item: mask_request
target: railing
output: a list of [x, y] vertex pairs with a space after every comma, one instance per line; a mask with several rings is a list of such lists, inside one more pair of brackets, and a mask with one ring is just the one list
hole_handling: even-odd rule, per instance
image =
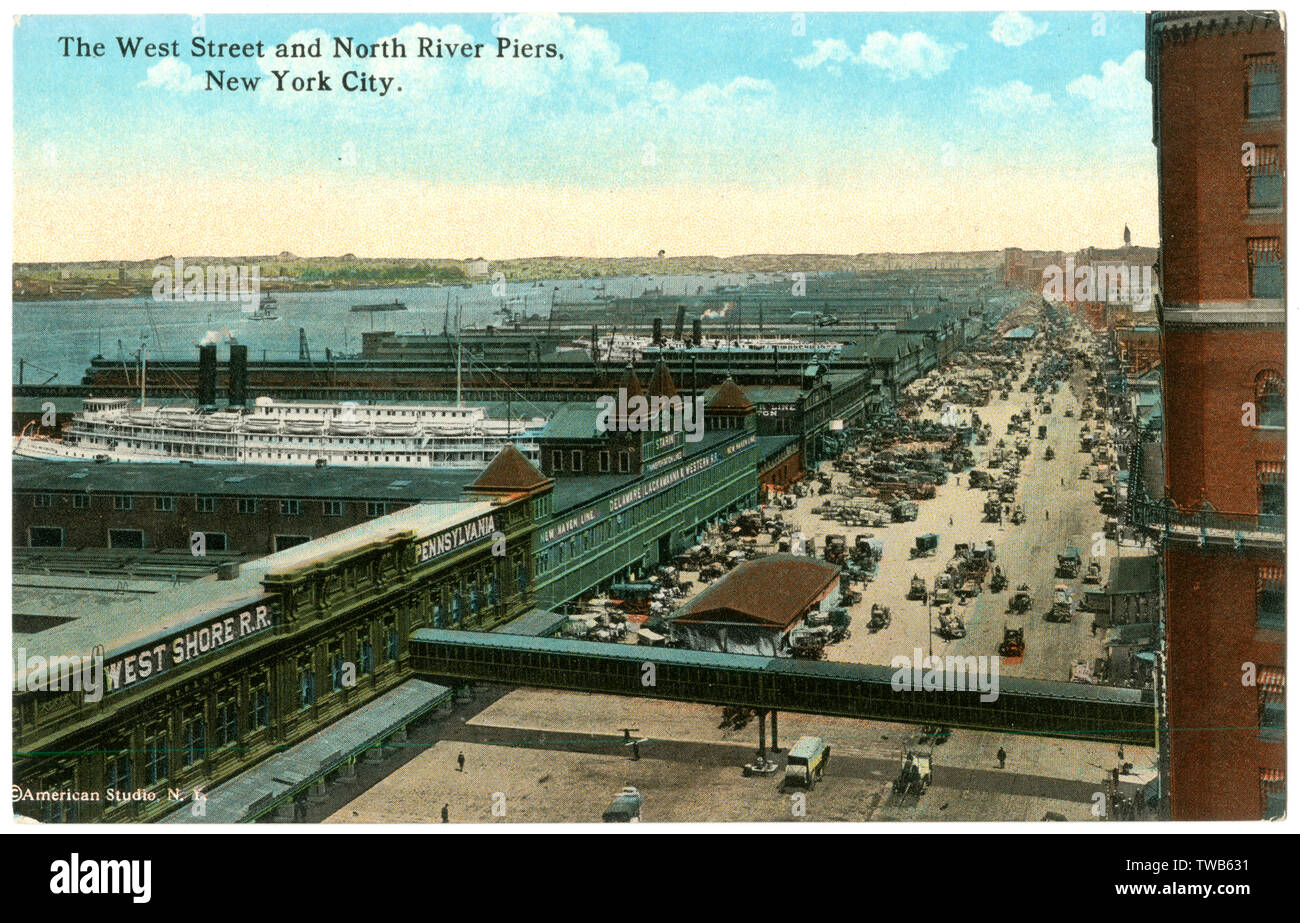
[[1200, 509], [1192, 511], [1182, 510], [1169, 497], [1154, 501], [1140, 495], [1134, 497], [1131, 505], [1133, 525], [1150, 529], [1159, 529], [1166, 533], [1197, 533], [1207, 537], [1212, 533], [1279, 536], [1285, 536], [1285, 514], [1255, 513], [1235, 513], [1215, 510], [1207, 504]]

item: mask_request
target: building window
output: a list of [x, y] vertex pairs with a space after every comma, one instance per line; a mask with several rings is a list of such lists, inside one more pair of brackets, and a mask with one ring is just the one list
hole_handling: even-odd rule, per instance
[[173, 496], [159, 496], [155, 498], [155, 511], [162, 512], [175, 512], [176, 508], [176, 498]]
[[553, 471], [558, 472], [563, 470], [563, 450], [553, 450], [551, 454], [551, 463]]
[[1280, 819], [1285, 816], [1286, 802], [1285, 776], [1283, 770], [1269, 769], [1260, 769], [1260, 789], [1262, 818], [1266, 820]]
[[357, 634], [358, 672], [363, 675], [368, 675], [373, 671], [374, 663], [373, 646], [368, 631], [363, 630]]
[[527, 588], [527, 568], [525, 560], [522, 557], [517, 560], [515, 571], [515, 583], [517, 593], [522, 594], [526, 592]]
[[310, 537], [305, 535], [274, 535], [273, 540], [274, 550], [278, 552], [285, 550], [310, 541]]
[[1284, 464], [1280, 462], [1257, 462], [1259, 513], [1261, 517], [1276, 517], [1280, 520], [1285, 518], [1285, 473]]
[[337, 500], [324, 501], [324, 515], [332, 517], [340, 517], [344, 515], [344, 506], [343, 501]]
[[114, 497], [114, 511], [129, 511], [133, 509], [133, 497], [126, 495], [118, 495]]
[[477, 586], [471, 586], [469, 593], [469, 612], [471, 617], [477, 617], [481, 610], [481, 597]]
[[495, 606], [499, 603], [498, 594], [498, 581], [495, 575], [489, 577], [487, 584], [487, 600], [490, 606]]
[[88, 509], [90, 506], [90, 499], [89, 495], [83, 494], [77, 494], [73, 496], [73, 505], [74, 509]]
[[33, 505], [37, 508], [47, 508], [52, 506], [52, 498], [50, 494], [36, 494], [33, 499]]
[[269, 727], [270, 696], [268, 687], [264, 682], [251, 689], [251, 703], [252, 717], [251, 726], [254, 730]]
[[315, 684], [315, 676], [312, 663], [310, 658], [305, 658], [298, 663], [298, 675], [300, 694], [299, 710], [309, 708], [314, 704], [316, 695]]
[[460, 592], [453, 593], [451, 611], [451, 623], [453, 627], [458, 627], [461, 622], [463, 611], [463, 599]]
[[1281, 209], [1283, 202], [1283, 184], [1279, 156], [1279, 148], [1275, 145], [1262, 145], [1255, 148], [1255, 163], [1248, 167], [1247, 184], [1247, 197], [1248, 207], [1254, 209]]
[[189, 767], [201, 761], [206, 750], [206, 722], [200, 713], [184, 723], [184, 748], [182, 752], [182, 767]]
[[1282, 113], [1282, 99], [1280, 73], [1275, 54], [1246, 55], [1246, 118], [1251, 119], [1280, 118]]
[[370, 517], [379, 517], [387, 514], [387, 503], [383, 501], [369, 501], [367, 504], [367, 515]]
[[608, 451], [601, 451], [599, 454], [599, 469], [601, 473], [608, 473], [611, 469], [611, 453]]
[[148, 785], [155, 785], [164, 781], [169, 776], [169, 735], [166, 730], [160, 729], [146, 736], [145, 744], [146, 758], [146, 781]]
[[1250, 298], [1280, 299], [1284, 297], [1284, 278], [1280, 243], [1278, 238], [1252, 238], [1247, 240], [1250, 281]]
[[445, 627], [446, 611], [440, 599], [434, 603], [433, 612], [433, 627], [437, 628], [441, 628]]
[[60, 527], [38, 526], [31, 526], [28, 533], [29, 541], [29, 547], [62, 547], [64, 543], [64, 530]]
[[280, 511], [281, 515], [292, 516], [300, 515], [301, 511], [301, 501], [297, 499], [280, 500]]
[[196, 512], [201, 513], [215, 513], [217, 505], [216, 498], [210, 497], [197, 497], [195, 503]]
[[145, 547], [145, 537], [142, 530], [126, 529], [109, 529], [109, 548], [120, 548], [141, 549]]
[[242, 514], [248, 514], [250, 515], [258, 513], [258, 500], [255, 498], [241, 498], [239, 501], [239, 512]]
[[1285, 630], [1286, 617], [1285, 608], [1285, 573], [1283, 567], [1275, 565], [1257, 567], [1256, 614], [1256, 624], [1260, 629], [1281, 631]]
[[583, 453], [579, 450], [573, 450], [570, 454], [571, 470], [575, 472], [581, 472], [583, 469]]
[[1257, 375], [1255, 381], [1255, 395], [1257, 418], [1257, 425], [1263, 427], [1285, 427], [1285, 408], [1284, 383], [1280, 374], [1273, 370], [1266, 369]]
[[134, 790], [132, 758], [129, 748], [127, 750], [108, 756], [106, 763], [106, 778], [108, 790], [118, 792], [129, 792]]
[[226, 533], [216, 532], [203, 532], [205, 546], [205, 550], [209, 552], [225, 552], [228, 548], [228, 538]]
[[620, 451], [619, 456], [618, 469], [620, 473], [628, 473], [631, 469], [631, 462], [630, 453], [626, 451]]
[[1273, 740], [1284, 740], [1286, 731], [1285, 724], [1285, 671], [1279, 667], [1260, 666], [1256, 676], [1260, 731], [1260, 739]]
[[218, 703], [217, 712], [217, 746], [222, 747], [238, 744], [238, 710], [236, 697], [232, 694]]
[[385, 648], [387, 660], [390, 662], [396, 661], [400, 653], [400, 639], [395, 618], [386, 619], [384, 624], [385, 630]]

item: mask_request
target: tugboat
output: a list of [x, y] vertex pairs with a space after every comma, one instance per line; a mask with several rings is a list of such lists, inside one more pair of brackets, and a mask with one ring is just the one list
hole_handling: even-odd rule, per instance
[[263, 293], [257, 310], [250, 315], [250, 319], [261, 321], [272, 321], [280, 319], [274, 309], [277, 303], [273, 296], [269, 293]]

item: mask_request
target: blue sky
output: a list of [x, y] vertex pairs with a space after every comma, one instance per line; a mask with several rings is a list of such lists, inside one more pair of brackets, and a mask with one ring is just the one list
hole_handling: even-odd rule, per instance
[[[1139, 243], [1155, 244], [1155, 197], [1149, 87], [1142, 78], [1142, 15], [1052, 12], [1023, 14], [777, 14], [508, 16], [208, 16], [202, 31], [213, 42], [324, 40], [327, 56], [319, 60], [198, 59], [190, 53], [191, 17], [24, 17], [15, 32], [15, 259], [135, 257], [164, 252], [356, 252], [368, 255], [534, 255], [560, 252], [629, 255], [667, 240], [673, 252], [836, 251], [1111, 245], [1126, 222]], [[397, 35], [412, 52], [406, 60], [349, 60], [327, 54], [336, 35], [369, 42]], [[442, 61], [414, 57], [417, 36], [487, 43], [483, 59]], [[564, 60], [497, 59], [493, 29], [523, 41], [554, 42]], [[116, 52], [115, 35], [181, 42], [180, 58], [123, 60]], [[271, 69], [307, 75], [324, 68], [336, 90], [328, 93], [275, 92]], [[205, 71], [224, 69], [230, 74], [263, 78], [256, 93], [205, 91]], [[338, 82], [350, 70], [394, 78], [392, 94], [341, 92]], [[106, 43], [108, 54], [97, 60], [62, 57], [58, 38], [64, 34]]]

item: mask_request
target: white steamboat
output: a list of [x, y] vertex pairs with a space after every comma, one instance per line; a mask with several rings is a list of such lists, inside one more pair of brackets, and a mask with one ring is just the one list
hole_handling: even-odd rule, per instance
[[393, 405], [311, 402], [284, 402], [262, 397], [248, 410], [201, 412], [185, 407], [133, 406], [128, 398], [89, 398], [58, 440], [25, 432], [15, 440], [15, 454], [28, 457], [77, 460], [112, 460], [138, 462], [188, 461], [197, 463], [481, 469], [509, 442], [533, 462], [538, 461], [538, 437], [546, 419], [490, 419], [482, 406]]

